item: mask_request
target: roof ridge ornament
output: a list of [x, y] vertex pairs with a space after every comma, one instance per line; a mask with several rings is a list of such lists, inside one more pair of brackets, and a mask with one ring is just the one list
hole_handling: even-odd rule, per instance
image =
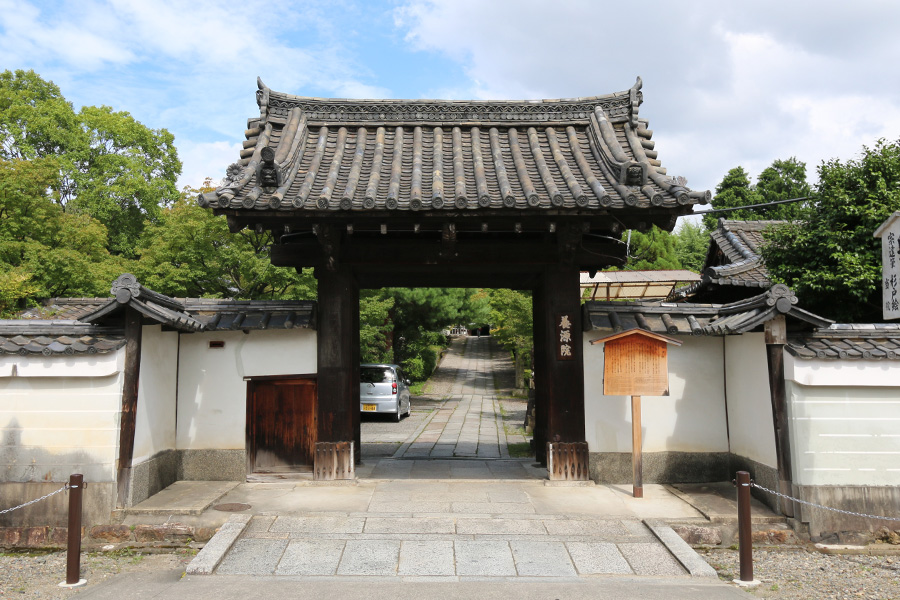
[[642, 95], [640, 91], [642, 87], [642, 78], [638, 75], [635, 83], [629, 90], [629, 97], [631, 108], [631, 126], [636, 130], [639, 126], [638, 119], [639, 107], [642, 102]]

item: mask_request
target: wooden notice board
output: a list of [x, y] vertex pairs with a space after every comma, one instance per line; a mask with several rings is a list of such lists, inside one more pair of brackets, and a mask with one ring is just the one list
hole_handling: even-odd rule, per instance
[[667, 344], [681, 345], [681, 341], [641, 329], [632, 329], [603, 338], [591, 341], [592, 345], [599, 343], [604, 344], [604, 395], [619, 396], [631, 396], [632, 425], [633, 491], [634, 498], [643, 498], [642, 486], [641, 396], [668, 396]]
[[615, 395], [668, 396], [667, 342], [638, 335], [632, 335], [607, 342], [604, 346], [605, 357], [604, 364], [604, 395]]

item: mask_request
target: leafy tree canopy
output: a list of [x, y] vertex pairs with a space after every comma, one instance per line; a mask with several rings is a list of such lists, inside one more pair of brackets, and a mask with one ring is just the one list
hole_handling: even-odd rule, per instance
[[209, 179], [201, 190], [186, 188], [174, 205], [161, 211], [158, 221], [148, 223], [139, 244], [140, 259], [134, 271], [143, 285], [170, 296], [252, 299], [316, 299], [316, 283], [310, 268], [299, 274], [295, 269], [273, 266], [270, 261], [269, 250], [273, 242], [270, 232], [259, 233], [246, 229], [236, 234], [229, 233], [224, 216], [214, 216], [212, 211], [198, 207], [195, 200], [198, 193], [212, 190]]
[[686, 220], [674, 234], [675, 242], [675, 253], [678, 261], [682, 268], [698, 273], [701, 271], [706, 257], [710, 241], [708, 231], [700, 224], [696, 224]]
[[45, 159], [25, 160], [0, 160], [0, 313], [8, 314], [23, 306], [27, 299], [60, 296], [108, 296], [111, 280], [130, 268], [130, 260], [113, 256], [107, 251], [107, 228], [87, 214], [69, 213], [50, 198], [52, 188], [58, 181], [58, 164], [53, 156]]
[[48, 188], [53, 189], [53, 199], [69, 213], [81, 213], [99, 220], [108, 229], [107, 248], [114, 254], [133, 257], [146, 221], [156, 221], [162, 208], [178, 198], [176, 180], [181, 170], [172, 134], [164, 129], [150, 129], [138, 122], [128, 112], [117, 112], [106, 106], [87, 106], [76, 112], [55, 84], [44, 80], [32, 71], [6, 71], [0, 73], [0, 159], [11, 160], [54, 159], [56, 173]]
[[[810, 188], [806, 178], [806, 164], [792, 157], [786, 160], [778, 159], [760, 173], [756, 185], [752, 184], [748, 173], [740, 166], [730, 170], [717, 186], [713, 204], [715, 209], [740, 207], [810, 196]], [[799, 202], [736, 211], [703, 216], [704, 226], [709, 230], [715, 229], [718, 217], [734, 220], [793, 220], [799, 218], [806, 203]]]
[[803, 306], [826, 317], [843, 321], [881, 321], [881, 257], [880, 240], [873, 237], [873, 231], [895, 211], [900, 210], [900, 140], [893, 142], [879, 140], [873, 148], [864, 147], [859, 158], [842, 162], [836, 159], [823, 163], [818, 170], [819, 180], [813, 205], [802, 209], [801, 219], [765, 233], [768, 244], [762, 248], [762, 255], [773, 278], [790, 286], [798, 296]]
[[[653, 226], [649, 232], [643, 233], [633, 230], [624, 234], [622, 240], [628, 244], [628, 256], [625, 268], [629, 270], [653, 270], [680, 269], [681, 265], [679, 261], [676, 246], [676, 238], [668, 232]], [[630, 241], [627, 239], [630, 232]]]

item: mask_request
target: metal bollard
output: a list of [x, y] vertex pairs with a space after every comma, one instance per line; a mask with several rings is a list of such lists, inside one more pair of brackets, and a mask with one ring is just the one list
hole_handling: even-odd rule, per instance
[[71, 474], [69, 481], [68, 531], [67, 546], [67, 560], [66, 581], [60, 584], [60, 587], [78, 587], [86, 584], [86, 580], [80, 578], [81, 529], [82, 525], [82, 498], [84, 483], [82, 474]]
[[738, 492], [738, 524], [739, 546], [740, 576], [740, 581], [746, 583], [754, 582], [751, 529], [750, 500], [750, 474], [746, 471], [738, 471], [736, 483]]

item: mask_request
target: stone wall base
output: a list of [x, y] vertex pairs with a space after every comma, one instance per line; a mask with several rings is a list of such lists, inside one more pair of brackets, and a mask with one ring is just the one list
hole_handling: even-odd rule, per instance
[[[0, 515], [0, 528], [29, 528], [36, 526], [54, 528], [66, 527], [68, 523], [68, 492], [61, 492], [51, 497], [14, 511]], [[108, 523], [116, 501], [116, 483], [86, 481], [82, 500], [83, 504], [82, 521], [85, 526]], [[3, 510], [41, 497], [65, 486], [66, 482], [1, 482], [0, 487], [0, 496]]]
[[[644, 452], [642, 456], [643, 472], [643, 483], [689, 483], [719, 481], [734, 479], [733, 473], [729, 475], [731, 454], [727, 452]], [[604, 452], [602, 453], [590, 453], [590, 478], [601, 484], [632, 484], [632, 453], [620, 453]]]
[[[82, 528], [82, 549], [100, 548], [111, 544], [118, 547], [187, 545], [207, 542], [216, 532], [216, 528], [186, 525], [177, 523], [169, 523], [160, 525], [139, 525], [135, 526], [117, 525], [99, 525]], [[68, 527], [8, 527], [0, 529], [0, 549], [62, 549], [67, 546]]]
[[168, 450], [158, 453], [148, 460], [133, 466], [130, 497], [125, 506], [133, 506], [164, 489], [176, 481], [187, 480], [198, 481], [245, 481], [246, 475], [245, 450], [223, 450], [205, 449], [203, 450]]
[[[852, 511], [865, 514], [900, 518], [900, 486], [795, 486], [795, 498], [833, 508]], [[900, 521], [878, 520], [853, 516], [795, 503], [795, 516], [801, 521], [808, 524], [810, 538], [815, 541], [831, 538], [842, 543], [852, 543], [852, 536], [844, 535], [848, 532], [861, 532], [873, 537], [883, 526], [890, 530], [900, 530]]]

